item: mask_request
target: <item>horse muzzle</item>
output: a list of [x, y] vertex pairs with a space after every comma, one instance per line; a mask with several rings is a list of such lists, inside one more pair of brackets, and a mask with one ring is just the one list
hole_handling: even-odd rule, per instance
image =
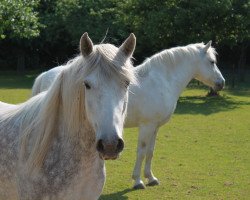
[[121, 151], [123, 150], [124, 146], [124, 141], [120, 138], [116, 138], [118, 139], [111, 140], [99, 139], [97, 142], [96, 148], [99, 153], [100, 158], [104, 160], [114, 160], [118, 158]]
[[217, 81], [215, 84], [214, 88], [212, 88], [216, 91], [219, 91], [223, 89], [225, 85], [225, 80], [224, 79], [221, 81]]

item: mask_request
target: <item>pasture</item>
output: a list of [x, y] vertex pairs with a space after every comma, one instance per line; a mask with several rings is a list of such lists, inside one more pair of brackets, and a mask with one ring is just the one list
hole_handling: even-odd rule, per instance
[[[155, 176], [159, 179], [161, 184], [155, 187], [148, 187], [144, 190], [131, 190], [133, 183], [131, 177], [136, 153], [137, 135], [137, 129], [125, 129], [124, 140], [125, 138], [125, 148], [118, 161], [106, 161], [107, 177], [106, 182], [101, 200], [124, 200], [129, 199], [134, 200], [159, 199], [250, 199], [250, 85], [249, 83], [231, 90], [227, 88], [220, 93], [221, 97], [205, 97], [208, 88], [191, 84], [185, 91], [180, 98], [175, 113], [169, 123], [161, 128], [158, 133], [155, 151], [153, 161], [153, 171]], [[25, 75], [16, 75], [12, 73], [0, 73], [0, 101], [12, 103], [19, 103], [26, 100], [30, 94], [33, 81], [36, 74], [32, 73]]]

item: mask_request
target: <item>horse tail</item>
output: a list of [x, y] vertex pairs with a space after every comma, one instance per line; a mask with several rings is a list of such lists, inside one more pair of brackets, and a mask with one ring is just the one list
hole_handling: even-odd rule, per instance
[[40, 93], [41, 91], [42, 93], [41, 88], [41, 87], [43, 76], [45, 72], [41, 74], [36, 78], [32, 87], [32, 92], [31, 97], [32, 97]]

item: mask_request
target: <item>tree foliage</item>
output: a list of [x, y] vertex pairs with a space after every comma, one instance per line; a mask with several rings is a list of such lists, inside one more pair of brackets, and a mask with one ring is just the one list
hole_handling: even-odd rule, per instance
[[2, 0], [0, 7], [0, 35], [7, 38], [8, 43], [15, 43], [15, 41], [25, 41], [21, 38], [30, 38], [37, 35], [36, 39], [25, 40], [26, 48], [26, 52], [36, 50], [39, 54], [40, 62], [44, 62], [44, 65], [48, 65], [47, 59], [58, 59], [60, 62], [67, 59], [67, 55], [73, 54], [78, 44], [81, 34], [86, 31], [90, 34], [95, 43], [100, 43], [108, 29], [108, 33], [105, 42], [111, 42], [118, 45], [130, 32], [134, 32], [137, 37], [137, 45], [135, 57], [140, 61], [149, 56], [163, 49], [178, 45], [184, 45], [191, 43], [213, 40], [213, 44], [217, 46], [222, 52], [228, 49], [232, 55], [236, 54], [235, 59], [241, 59], [243, 64], [245, 59], [242, 59], [248, 50], [250, 37], [250, 1], [248, 0], [179, 0], [80, 0]]
[[39, 25], [37, 13], [35, 9], [38, 4], [38, 0], [1, 0], [0, 7], [0, 39], [4, 39], [5, 37], [14, 38], [28, 38], [36, 36], [38, 36], [39, 32]]
[[184, 0], [159, 1], [149, 0], [145, 1], [141, 0], [132, 0], [121, 3], [120, 6], [124, 11], [124, 16], [120, 19], [141, 37], [142, 47], [141, 51], [145, 51], [145, 46], [147, 51], [151, 49], [160, 49], [168, 47], [166, 46], [178, 45], [203, 41], [206, 42], [212, 39], [217, 45], [225, 44], [231, 46], [236, 46], [240, 43], [249, 41], [250, 32], [250, 4], [249, 0], [202, 0], [204, 1], [194, 0], [190, 1]]

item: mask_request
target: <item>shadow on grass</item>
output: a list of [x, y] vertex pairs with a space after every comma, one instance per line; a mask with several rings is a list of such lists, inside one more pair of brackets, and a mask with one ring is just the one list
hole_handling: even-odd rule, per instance
[[127, 200], [128, 198], [127, 196], [123, 196], [126, 194], [130, 192], [135, 191], [134, 189], [128, 188], [129, 189], [124, 189], [124, 190], [109, 194], [104, 195], [100, 195], [102, 196], [98, 199], [101, 200]]
[[3, 89], [29, 89], [32, 87], [35, 77], [36, 79], [37, 74], [27, 74], [23, 75], [11, 73], [12, 74], [5, 73], [7, 74], [1, 74], [0, 77], [0, 88]]
[[243, 96], [250, 97], [250, 83], [249, 86], [243, 86], [239, 88], [235, 88], [233, 89], [227, 90], [227, 93], [232, 95], [239, 96]]
[[207, 115], [223, 111], [229, 111], [233, 109], [237, 108], [243, 105], [250, 105], [250, 100], [249, 102], [245, 101], [238, 101], [228, 96], [211, 97], [201, 96], [187, 96], [185, 97], [180, 97], [178, 102], [176, 111], [174, 112], [177, 114], [200, 114]]

